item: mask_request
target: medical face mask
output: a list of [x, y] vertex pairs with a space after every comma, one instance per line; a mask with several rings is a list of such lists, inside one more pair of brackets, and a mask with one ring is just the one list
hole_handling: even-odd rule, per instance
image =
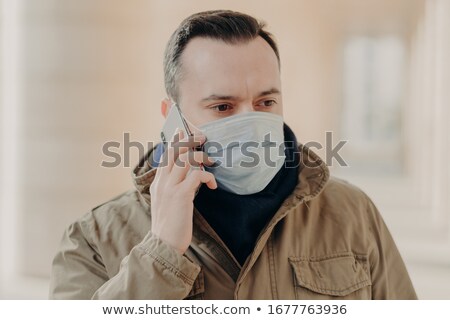
[[207, 139], [203, 147], [208, 156], [215, 160], [215, 165], [204, 168], [213, 174], [220, 188], [233, 193], [243, 195], [257, 193], [265, 188], [281, 168], [285, 160], [283, 122], [283, 118], [276, 114], [265, 112], [249, 112], [229, 117], [207, 123], [199, 127]]

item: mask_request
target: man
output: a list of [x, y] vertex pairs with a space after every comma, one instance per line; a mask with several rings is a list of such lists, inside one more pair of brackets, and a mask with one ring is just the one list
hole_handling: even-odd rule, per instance
[[[94, 209], [69, 227], [64, 234], [60, 250], [54, 260], [49, 297], [57, 299], [368, 299], [415, 299], [416, 295], [403, 262], [386, 226], [374, 205], [362, 191], [347, 183], [329, 176], [329, 171], [321, 159], [309, 150], [297, 144], [295, 136], [282, 119], [283, 110], [278, 49], [272, 37], [256, 19], [244, 14], [222, 10], [197, 13], [184, 20], [169, 40], [164, 59], [165, 81], [168, 98], [162, 101], [161, 110], [165, 117], [177, 103], [195, 136], [189, 136], [179, 131], [167, 145], [159, 144], [134, 171], [134, 180], [136, 188]], [[253, 159], [265, 160], [246, 169], [241, 143], [262, 142], [253, 149]], [[235, 157], [230, 163], [220, 162], [206, 146], [214, 140], [224, 153]], [[272, 149], [262, 146], [269, 132]], [[240, 145], [230, 152], [229, 145], [234, 141]]]

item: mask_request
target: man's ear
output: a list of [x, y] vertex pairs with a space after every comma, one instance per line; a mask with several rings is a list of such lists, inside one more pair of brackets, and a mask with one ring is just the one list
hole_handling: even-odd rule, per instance
[[171, 104], [171, 100], [167, 98], [166, 98], [161, 101], [161, 114], [162, 114], [164, 118], [166, 118], [169, 110], [170, 110]]

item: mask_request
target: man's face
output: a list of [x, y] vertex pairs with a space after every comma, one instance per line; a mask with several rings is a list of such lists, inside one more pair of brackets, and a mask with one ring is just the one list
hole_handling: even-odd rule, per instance
[[254, 111], [268, 112], [282, 115], [282, 103], [280, 73], [277, 58], [272, 48], [263, 38], [258, 37], [247, 43], [228, 44], [222, 41], [199, 37], [191, 40], [186, 47], [181, 57], [182, 64], [180, 81], [178, 85], [179, 91], [179, 105], [186, 119], [193, 124], [197, 126], [229, 116]]

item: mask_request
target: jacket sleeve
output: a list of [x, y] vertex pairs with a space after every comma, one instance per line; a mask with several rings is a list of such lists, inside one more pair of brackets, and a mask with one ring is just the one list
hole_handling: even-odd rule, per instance
[[80, 222], [76, 222], [69, 227], [64, 234], [61, 244], [60, 250], [56, 255], [53, 262], [49, 296], [52, 299], [182, 299], [186, 297], [192, 288], [194, 282], [200, 271], [200, 267], [189, 260], [186, 256], [182, 255], [149, 232], [143, 240], [131, 250], [129, 254], [122, 260], [118, 274], [110, 278], [100, 256], [92, 243], [88, 241]]
[[367, 197], [370, 223], [370, 229], [373, 239], [372, 243], [373, 247], [370, 253], [370, 263], [372, 282], [372, 299], [378, 300], [397, 299], [407, 300], [412, 299], [418, 299], [405, 265], [394, 241], [386, 225], [379, 212], [371, 200]]

